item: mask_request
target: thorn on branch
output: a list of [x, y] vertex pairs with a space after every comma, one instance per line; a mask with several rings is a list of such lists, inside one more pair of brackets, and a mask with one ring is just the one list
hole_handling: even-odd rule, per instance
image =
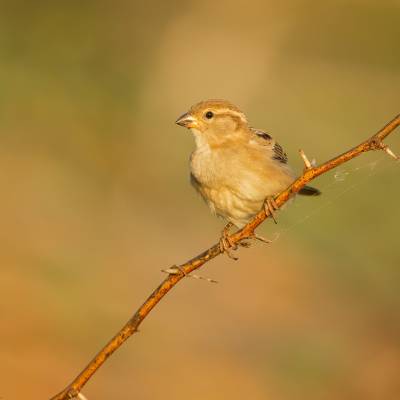
[[265, 238], [264, 237], [259, 235], [254, 232], [251, 232], [247, 237], [248, 239], [252, 239], [260, 241], [265, 243], [268, 244], [275, 242], [279, 237], [281, 233], [277, 232], [275, 233], [275, 237], [273, 239], [269, 239]]
[[177, 265], [174, 265], [169, 268], [160, 271], [162, 272], [173, 275], [177, 275], [181, 274], [185, 277], [187, 277], [188, 276], [184, 269]]
[[200, 276], [195, 274], [189, 274], [191, 275], [186, 275], [189, 277], [200, 280], [204, 280], [210, 283], [219, 283], [218, 281], [211, 278], [205, 277]]
[[395, 154], [393, 152], [387, 145], [383, 145], [385, 146], [382, 148], [388, 155], [396, 160], [400, 160], [400, 158]]
[[301, 148], [299, 151], [301, 158], [302, 158], [305, 165], [305, 170], [308, 170], [312, 168], [312, 164], [309, 160], [305, 153]]
[[381, 139], [375, 137], [370, 141], [370, 145], [371, 149], [376, 150], [381, 150], [385, 151], [388, 155], [396, 160], [399, 160], [400, 158], [384, 143], [383, 143]]
[[184, 277], [192, 278], [194, 279], [203, 280], [207, 281], [211, 283], [217, 283], [219, 282], [215, 280], [210, 278], [204, 277], [194, 274], [188, 274], [180, 267], [176, 265], [173, 265], [173, 266], [167, 269], [161, 271], [168, 274], [174, 275], [183, 274]]

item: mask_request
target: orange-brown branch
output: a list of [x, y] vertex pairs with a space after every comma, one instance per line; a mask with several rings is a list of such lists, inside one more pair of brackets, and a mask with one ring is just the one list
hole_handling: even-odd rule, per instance
[[[107, 344], [71, 383], [66, 389], [54, 396], [51, 400], [64, 400], [76, 397], [83, 387], [93, 375], [114, 351], [118, 349], [131, 335], [137, 331], [140, 324], [163, 297], [186, 275], [199, 268], [207, 262], [221, 254], [220, 246], [217, 244], [178, 267], [175, 274], [169, 274], [147, 299], [126, 324]], [[316, 167], [306, 166], [304, 173], [285, 190], [275, 197], [275, 201], [279, 207], [286, 202], [310, 181], [332, 169], [356, 157], [365, 152], [373, 150], [383, 150], [396, 159], [396, 155], [382, 142], [394, 129], [400, 125], [400, 114], [377, 133], [357, 146], [338, 156]], [[256, 228], [267, 218], [265, 211], [261, 210], [245, 227], [230, 236], [230, 241], [234, 246], [244, 239], [251, 238]]]

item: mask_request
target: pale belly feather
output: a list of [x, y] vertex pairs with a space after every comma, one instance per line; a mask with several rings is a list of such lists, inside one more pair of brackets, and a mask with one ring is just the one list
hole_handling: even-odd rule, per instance
[[207, 148], [200, 151], [196, 151], [192, 154], [190, 162], [192, 184], [205, 200], [212, 212], [240, 228], [250, 221], [253, 216], [262, 208], [266, 198], [280, 192], [290, 184], [293, 178], [290, 170], [283, 168], [276, 161], [270, 160], [264, 153], [262, 158], [254, 160], [242, 156], [237, 158], [234, 152], [227, 154], [216, 151], [210, 152]]

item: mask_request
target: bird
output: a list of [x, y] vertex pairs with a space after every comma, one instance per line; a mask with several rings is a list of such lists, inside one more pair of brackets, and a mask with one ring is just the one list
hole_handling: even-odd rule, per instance
[[[288, 158], [283, 149], [270, 134], [262, 130], [253, 128], [249, 123], [245, 114], [234, 104], [226, 100], [210, 99], [195, 104], [185, 113], [176, 120], [176, 124], [190, 130], [194, 137], [195, 143], [195, 149], [190, 156], [190, 180], [192, 185], [205, 201], [212, 213], [224, 219], [227, 223], [221, 235], [220, 244], [221, 251], [234, 258], [228, 249], [236, 247], [229, 240], [229, 229], [234, 226], [241, 230], [263, 207], [268, 216], [272, 217], [276, 224], [275, 212], [278, 208], [273, 198], [295, 181], [296, 175], [288, 164]], [[306, 185], [298, 193], [302, 195], [315, 196], [321, 193], [318, 189]], [[257, 239], [267, 241], [258, 235], [254, 234]]]

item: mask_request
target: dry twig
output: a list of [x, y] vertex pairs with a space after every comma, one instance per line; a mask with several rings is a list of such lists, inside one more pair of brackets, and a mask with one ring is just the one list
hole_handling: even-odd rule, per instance
[[[157, 304], [180, 280], [212, 259], [221, 254], [220, 245], [216, 244], [196, 257], [177, 267], [179, 273], [175, 270], [160, 284], [126, 324], [107, 344], [72, 382], [63, 391], [51, 398], [51, 400], [64, 400], [77, 397], [83, 387], [93, 375], [114, 351], [118, 349], [133, 333], [137, 332], [140, 324]], [[400, 114], [370, 138], [344, 153], [318, 166], [313, 167], [303, 152], [301, 154], [306, 167], [303, 174], [294, 181], [292, 185], [275, 197], [276, 204], [279, 208], [310, 181], [336, 167], [356, 157], [365, 152], [375, 150], [382, 150], [395, 159], [399, 159], [383, 141], [394, 129], [400, 125]], [[245, 227], [231, 235], [229, 241], [233, 248], [243, 240], [254, 237], [254, 231], [267, 217], [263, 208]]]

